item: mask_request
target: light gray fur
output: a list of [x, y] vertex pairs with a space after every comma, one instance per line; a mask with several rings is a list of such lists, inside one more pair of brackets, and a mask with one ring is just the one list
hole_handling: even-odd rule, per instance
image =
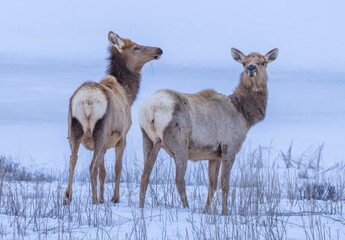
[[[209, 160], [209, 179], [210, 183], [205, 211], [209, 211], [210, 204], [217, 186], [219, 170], [221, 162], [221, 181], [223, 205], [221, 210], [224, 216], [227, 212], [227, 201], [229, 190], [229, 177], [236, 155], [240, 150], [250, 127], [264, 118], [267, 104], [267, 80], [266, 67], [268, 62], [274, 61], [278, 53], [277, 49], [273, 50], [264, 56], [254, 53], [246, 56], [237, 50], [233, 49], [234, 60], [241, 62], [246, 61], [239, 85], [234, 94], [227, 96], [212, 90], [204, 90], [194, 94], [187, 94], [169, 90], [160, 90], [143, 103], [139, 111], [139, 120], [143, 135], [144, 169], [141, 180], [140, 201], [140, 207], [144, 208], [145, 196], [149, 179], [158, 151], [162, 148], [174, 158], [176, 166], [176, 184], [184, 207], [188, 207], [184, 178], [188, 160]], [[247, 72], [247, 66], [255, 64], [257, 68], [255, 74]]]

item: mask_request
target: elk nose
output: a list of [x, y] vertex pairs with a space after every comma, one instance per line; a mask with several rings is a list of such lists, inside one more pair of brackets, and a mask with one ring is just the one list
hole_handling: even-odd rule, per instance
[[247, 70], [251, 73], [255, 72], [256, 70], [256, 66], [254, 65], [249, 65], [247, 68]]
[[163, 50], [160, 48], [158, 48], [157, 53], [157, 54], [161, 54], [159, 55], [163, 54]]

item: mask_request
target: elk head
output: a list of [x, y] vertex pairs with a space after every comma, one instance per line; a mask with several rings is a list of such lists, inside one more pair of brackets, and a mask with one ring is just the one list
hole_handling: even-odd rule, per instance
[[140, 45], [134, 42], [129, 39], [123, 39], [118, 35], [111, 31], [110, 31], [108, 35], [108, 39], [110, 44], [117, 49], [117, 50], [126, 64], [127, 68], [131, 71], [135, 71], [140, 72], [144, 64], [152, 60], [158, 60], [163, 52], [161, 48]]
[[246, 56], [240, 51], [232, 47], [231, 52], [234, 60], [242, 64], [244, 68], [242, 75], [241, 80], [246, 87], [252, 89], [252, 91], [257, 92], [265, 90], [267, 85], [267, 75], [266, 68], [269, 63], [274, 61], [277, 58], [279, 50], [276, 48], [270, 51], [264, 56], [257, 53], [252, 53]]

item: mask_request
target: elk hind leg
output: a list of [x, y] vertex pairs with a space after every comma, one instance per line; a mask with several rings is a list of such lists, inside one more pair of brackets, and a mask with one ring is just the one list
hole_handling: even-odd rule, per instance
[[100, 178], [103, 182], [103, 186], [99, 187], [102, 193], [101, 195], [103, 195], [104, 191], [104, 187], [105, 169], [103, 169], [104, 165], [104, 154], [105, 154], [107, 147], [107, 140], [109, 136], [108, 136], [106, 131], [102, 128], [102, 122], [97, 122], [99, 123], [96, 123], [95, 129], [92, 135], [93, 136], [94, 146], [94, 152], [92, 161], [90, 165], [89, 172], [90, 170], [90, 176], [92, 195], [92, 203], [94, 204], [98, 204], [99, 202], [97, 196], [97, 177], [100, 165], [103, 165], [101, 168], [100, 174]]
[[83, 130], [81, 125], [79, 121], [73, 117], [72, 121], [71, 128], [69, 132], [69, 140], [71, 152], [70, 158], [69, 169], [69, 176], [68, 185], [65, 192], [64, 196], [64, 200], [63, 204], [66, 205], [70, 204], [72, 200], [72, 185], [75, 167], [77, 162], [78, 156], [78, 150], [81, 142], [81, 138], [83, 134]]
[[180, 152], [176, 154], [175, 154], [176, 174], [176, 178], [175, 180], [178, 191], [184, 208], [189, 208], [189, 206], [186, 193], [185, 184], [185, 179], [184, 179], [187, 167], [188, 160], [187, 149], [185, 150], [187, 151]]
[[149, 183], [149, 179], [154, 165], [159, 151], [161, 147], [161, 141], [159, 140], [158, 142], [154, 143], [149, 138], [144, 130], [142, 129], [143, 142], [144, 162], [144, 169], [141, 177], [140, 194], [140, 200], [139, 207], [142, 208], [144, 207], [146, 191]]
[[93, 158], [89, 168], [90, 173], [90, 177], [92, 194], [92, 203], [94, 204], [98, 204], [99, 202], [97, 196], [97, 177], [99, 169], [99, 166], [101, 162], [104, 158], [105, 150], [106, 150], [106, 146], [95, 147]]
[[100, 203], [104, 203], [104, 185], [106, 174], [106, 172], [104, 164], [104, 155], [99, 165], [99, 174], [100, 188], [99, 195], [100, 193], [99, 202]]
[[188, 151], [187, 138], [188, 130], [184, 127], [179, 127], [178, 121], [174, 124], [170, 124], [170, 126], [165, 129], [163, 135], [163, 140], [165, 148], [169, 153], [174, 158], [176, 167], [176, 176], [175, 180], [178, 191], [184, 208], [189, 207], [186, 193], [185, 184], [185, 179], [184, 179], [187, 167], [188, 159]]

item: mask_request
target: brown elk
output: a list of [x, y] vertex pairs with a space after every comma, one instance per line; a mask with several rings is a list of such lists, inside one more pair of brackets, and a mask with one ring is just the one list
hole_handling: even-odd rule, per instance
[[[136, 97], [139, 89], [141, 76], [141, 70], [144, 64], [154, 59], [159, 59], [162, 54], [161, 48], [144, 46], [137, 44], [128, 39], [123, 39], [113, 32], [109, 32], [108, 39], [111, 45], [109, 49], [110, 53], [108, 71], [108, 75], [98, 83], [94, 82], [85, 82], [75, 91], [70, 100], [68, 119], [68, 135], [71, 151], [69, 171], [69, 180], [64, 199], [64, 204], [69, 204], [72, 199], [72, 184], [74, 171], [78, 157], [77, 154], [81, 142], [88, 150], [93, 150], [94, 152], [90, 168], [89, 167], [92, 192], [92, 200], [93, 204], [104, 203], [104, 182], [106, 174], [104, 163], [104, 155], [107, 149], [115, 147], [116, 153], [115, 178], [115, 190], [111, 201], [115, 203], [119, 201], [119, 188], [123, 154], [126, 144], [126, 137], [131, 125], [131, 106]], [[99, 170], [100, 192], [99, 201], [97, 195], [97, 178]]]
[[159, 90], [143, 103], [139, 111], [139, 120], [143, 136], [144, 168], [141, 179], [140, 194], [140, 208], [144, 208], [145, 196], [150, 177], [158, 152], [162, 148], [175, 160], [176, 168], [176, 185], [184, 207], [188, 207], [184, 178], [188, 160], [209, 160], [209, 181], [208, 196], [204, 212], [209, 212], [210, 204], [217, 186], [219, 170], [221, 164], [222, 214], [227, 214], [227, 201], [229, 189], [229, 177], [236, 155], [240, 150], [249, 129], [256, 123], [264, 119], [266, 113], [267, 99], [267, 75], [266, 70], [267, 64], [275, 60], [278, 55], [278, 49], [273, 49], [264, 56], [257, 53], [252, 53], [247, 56], [235, 48], [231, 50], [233, 58], [245, 66], [240, 82], [233, 94], [229, 96], [207, 89], [194, 94], [187, 94], [169, 90]]

